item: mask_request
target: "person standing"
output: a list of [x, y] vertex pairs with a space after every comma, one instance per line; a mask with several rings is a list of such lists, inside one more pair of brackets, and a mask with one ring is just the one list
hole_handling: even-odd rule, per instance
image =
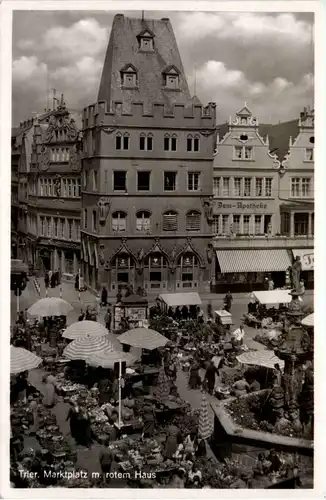
[[112, 467], [112, 465], [114, 458], [112, 451], [107, 448], [103, 448], [100, 453], [99, 458], [99, 460], [101, 468], [103, 480], [104, 483], [107, 484], [110, 482], [110, 474]]
[[75, 290], [78, 291], [79, 291], [79, 273], [77, 273], [75, 280]]
[[206, 371], [205, 378], [205, 379], [207, 386], [207, 391], [211, 396], [213, 393], [214, 388], [215, 384], [215, 381], [216, 369], [213, 363], [211, 361]]
[[53, 274], [51, 270], [51, 278], [50, 277], [51, 288], [55, 288], [56, 284], [55, 274], [54, 272]]
[[54, 377], [50, 375], [51, 376], [44, 376], [43, 380], [45, 393], [42, 403], [43, 403], [43, 405], [49, 408], [53, 408], [55, 406], [56, 400], [55, 383], [55, 379]]
[[107, 309], [107, 311], [104, 318], [105, 324], [108, 331], [112, 330], [111, 329], [112, 315], [110, 309]]
[[233, 297], [230, 291], [229, 290], [225, 296], [224, 301], [224, 307], [227, 312], [230, 312], [233, 300]]
[[242, 323], [239, 328], [234, 331], [231, 335], [231, 342], [232, 340], [235, 344], [236, 345], [240, 346], [244, 344], [243, 343], [245, 333], [243, 327]]
[[107, 305], [108, 292], [105, 286], [103, 286], [101, 296], [101, 305], [106, 307]]
[[49, 273], [47, 270], [45, 273], [44, 279], [45, 287], [48, 288], [50, 283]]

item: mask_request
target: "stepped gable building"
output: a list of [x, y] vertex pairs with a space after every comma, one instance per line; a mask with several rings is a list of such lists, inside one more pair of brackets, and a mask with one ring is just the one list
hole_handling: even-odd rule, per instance
[[132, 284], [135, 291], [140, 287], [151, 293], [170, 291], [209, 290], [213, 260], [211, 240], [212, 205], [212, 165], [216, 112], [214, 102], [203, 107], [196, 96], [191, 98], [179, 51], [169, 19], [153, 20], [131, 19], [119, 14], [114, 19], [101, 79], [97, 103], [84, 110], [83, 128], [84, 132], [81, 246], [84, 278], [90, 288], [98, 289], [104, 284], [112, 292], [117, 291], [119, 284]]
[[[309, 168], [311, 178], [313, 174], [313, 150], [310, 139], [313, 133], [306, 120], [304, 127], [300, 125], [300, 131], [296, 141], [290, 143], [290, 151], [286, 156], [278, 150], [277, 144], [283, 149], [283, 142], [278, 140], [278, 126], [267, 127], [273, 135], [262, 137], [261, 130], [266, 132], [267, 126], [259, 128], [258, 119], [253, 116], [246, 104], [236, 115], [234, 120], [230, 119], [228, 130], [222, 137], [217, 136], [217, 141], [214, 160], [213, 189], [214, 195], [214, 215], [213, 220], [214, 248], [216, 252], [216, 261], [214, 290], [222, 292], [231, 287], [238, 291], [243, 290], [258, 290], [264, 288], [268, 278], [272, 278], [276, 287], [285, 286], [285, 272], [292, 264], [295, 255], [301, 253], [295, 249], [313, 249], [312, 226], [313, 217], [308, 215], [307, 205], [292, 195], [298, 193], [297, 183], [298, 171], [305, 180], [300, 180], [300, 197], [303, 192], [309, 202], [308, 191], [313, 199], [312, 178], [308, 184], [306, 172]], [[293, 212], [305, 213], [306, 226], [290, 225], [290, 221], [302, 219], [298, 214], [294, 220]], [[300, 208], [293, 206], [293, 201], [300, 203]], [[312, 280], [306, 276], [306, 283]], [[273, 142], [272, 152], [269, 143]], [[310, 210], [314, 209], [311, 202]]]
[[[80, 133], [61, 96], [61, 101], [56, 108], [22, 124], [22, 143], [18, 170], [19, 184], [18, 196], [19, 208], [23, 215], [18, 218], [18, 247], [20, 251], [17, 256], [41, 272], [47, 270], [59, 270], [68, 278], [78, 272], [80, 257], [80, 221], [81, 199], [80, 172], [81, 168], [80, 155]], [[12, 149], [13, 156], [16, 151]]]

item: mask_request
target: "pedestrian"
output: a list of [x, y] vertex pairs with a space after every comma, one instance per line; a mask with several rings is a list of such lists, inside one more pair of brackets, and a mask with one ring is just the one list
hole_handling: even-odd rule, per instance
[[85, 311], [84, 313], [83, 309], [81, 309], [81, 313], [79, 317], [78, 316], [78, 321], [83, 321], [85, 317]]
[[51, 288], [55, 288], [56, 284], [55, 273], [52, 273], [51, 271], [51, 276], [50, 280]]
[[99, 460], [101, 467], [103, 482], [107, 484], [108, 483], [110, 482], [110, 474], [114, 458], [113, 454], [111, 450], [107, 448], [103, 448], [100, 453], [99, 458]]
[[274, 364], [273, 376], [274, 382], [276, 385], [281, 386], [282, 384], [282, 372], [279, 363], [275, 363], [277, 364]]
[[199, 370], [200, 366], [198, 362], [195, 361], [193, 365], [192, 365], [190, 369], [188, 385], [189, 389], [198, 389], [201, 385], [201, 379], [199, 375]]
[[210, 395], [212, 395], [214, 390], [215, 382], [216, 369], [213, 363], [211, 361], [206, 371], [205, 378], [207, 385], [207, 390]]
[[274, 290], [274, 282], [272, 278], [271, 277], [268, 283], [268, 290], [270, 291]]
[[85, 316], [85, 320], [89, 320], [91, 319], [91, 315], [90, 306], [87, 306]]
[[239, 328], [234, 331], [231, 335], [231, 343], [233, 340], [234, 345], [239, 346], [243, 345], [243, 341], [245, 334], [242, 323]]
[[49, 407], [47, 408], [52, 408], [55, 406], [56, 402], [55, 380], [55, 378], [54, 377], [50, 375], [51, 376], [45, 376], [43, 377], [44, 389], [44, 394], [45, 394], [42, 402], [44, 406]]
[[48, 271], [46, 271], [45, 274], [44, 279], [45, 287], [48, 288], [50, 283], [50, 280]]
[[107, 330], [111, 331], [111, 327], [112, 315], [109, 308], [108, 308], [104, 318], [105, 323]]
[[107, 305], [108, 292], [105, 286], [103, 286], [101, 296], [101, 305], [106, 307]]
[[49, 279], [51, 283], [51, 281], [52, 275], [53, 273], [51, 269], [50, 268], [48, 275], [49, 273]]
[[173, 457], [177, 450], [178, 446], [180, 443], [180, 439], [181, 433], [179, 429], [179, 428], [174, 425], [171, 425], [168, 429], [168, 435], [165, 444], [165, 452], [164, 454], [167, 459], [173, 459]]
[[181, 310], [182, 319], [185, 320], [187, 320], [189, 317], [189, 311], [187, 306], [185, 305], [184, 305]]
[[230, 312], [233, 300], [233, 297], [230, 291], [229, 290], [225, 296], [224, 301], [225, 306], [224, 307], [227, 312]]
[[75, 280], [75, 290], [78, 291], [79, 291], [79, 273], [77, 273]]
[[181, 317], [181, 311], [179, 306], [177, 306], [174, 313], [174, 318], [176, 321], [180, 321]]

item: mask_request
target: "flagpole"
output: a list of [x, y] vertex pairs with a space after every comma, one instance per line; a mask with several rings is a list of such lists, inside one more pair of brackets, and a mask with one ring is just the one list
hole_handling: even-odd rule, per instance
[[121, 416], [122, 410], [121, 393], [121, 387], [122, 369], [122, 364], [120, 359], [119, 362], [119, 418], [118, 423], [119, 429], [121, 429], [122, 421]]
[[20, 307], [19, 298], [19, 289], [18, 287], [16, 292], [17, 294], [17, 320], [19, 317], [19, 311]]
[[78, 290], [79, 302], [81, 301], [80, 290], [80, 269], [79, 267], [78, 274]]

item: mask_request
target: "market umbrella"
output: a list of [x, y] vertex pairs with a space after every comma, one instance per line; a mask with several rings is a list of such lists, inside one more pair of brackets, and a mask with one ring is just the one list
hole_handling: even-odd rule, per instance
[[106, 337], [86, 337], [80, 338], [74, 340], [65, 348], [63, 352], [63, 356], [71, 360], [87, 360], [92, 354], [97, 352], [102, 351], [110, 347], [110, 344]]
[[170, 384], [163, 365], [160, 368], [158, 378], [157, 386], [155, 390], [155, 395], [159, 401], [161, 401], [168, 398], [168, 397], [170, 393]]
[[28, 309], [28, 313], [33, 316], [47, 317], [50, 316], [66, 316], [69, 312], [73, 310], [73, 307], [66, 301], [60, 298], [52, 297], [46, 297], [39, 300]]
[[113, 369], [115, 364], [120, 361], [122, 362], [126, 362], [126, 366], [130, 366], [138, 359], [130, 353], [126, 353], [121, 350], [120, 351], [116, 350], [112, 344], [103, 351], [98, 351], [92, 354], [86, 361], [90, 366], [95, 367], [101, 367], [105, 369]]
[[237, 359], [240, 363], [252, 365], [261, 366], [268, 368], [274, 368], [274, 366], [277, 362], [282, 370], [284, 367], [284, 361], [280, 359], [275, 355], [273, 351], [265, 350], [260, 351], [251, 351], [245, 352], [238, 356], [237, 355]]
[[208, 409], [208, 403], [207, 398], [205, 392], [202, 392], [202, 398], [200, 411], [199, 418], [199, 422], [198, 433], [201, 438], [205, 440], [209, 438], [211, 436], [212, 432], [212, 425], [209, 418]]
[[119, 336], [118, 339], [122, 344], [126, 344], [135, 347], [143, 348], [148, 350], [152, 350], [160, 347], [164, 347], [169, 341], [168, 339], [159, 333], [151, 329], [147, 328], [139, 327], [128, 331]]
[[301, 325], [312, 327], [314, 326], [314, 313], [312, 313], [304, 318], [301, 323], [303, 324]]
[[[95, 321], [83, 320], [84, 321], [79, 321], [72, 324], [63, 332], [62, 336], [69, 339], [74, 339], [86, 337], [96, 337], [107, 336], [109, 333], [107, 329], [101, 324]], [[112, 338], [114, 336], [111, 334]]]
[[10, 374], [16, 374], [24, 371], [33, 369], [38, 367], [42, 363], [42, 359], [33, 353], [23, 348], [11, 346], [10, 361]]

